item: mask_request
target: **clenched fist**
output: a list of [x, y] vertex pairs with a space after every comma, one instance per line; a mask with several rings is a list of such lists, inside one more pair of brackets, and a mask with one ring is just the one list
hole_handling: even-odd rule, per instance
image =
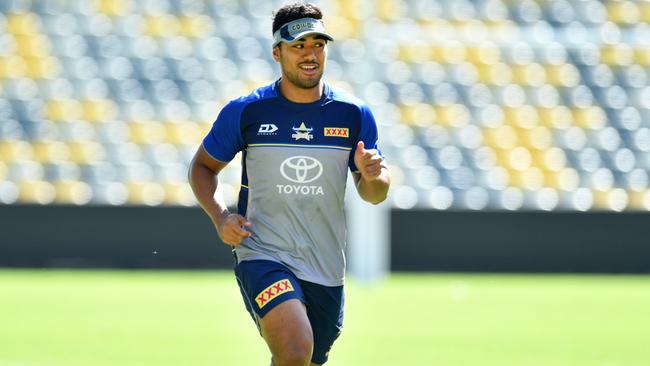
[[244, 227], [250, 227], [251, 223], [242, 216], [238, 214], [230, 214], [219, 224], [215, 224], [220, 237], [223, 242], [229, 245], [236, 246], [240, 244], [243, 239], [252, 235], [251, 232], [247, 231]]

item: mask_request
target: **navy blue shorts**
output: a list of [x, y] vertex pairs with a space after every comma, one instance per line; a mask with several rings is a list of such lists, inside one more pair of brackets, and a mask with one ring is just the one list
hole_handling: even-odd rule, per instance
[[259, 320], [277, 305], [290, 299], [298, 299], [305, 304], [313, 332], [314, 342], [314, 348], [312, 358], [312, 363], [323, 364], [327, 361], [331, 347], [340, 334], [343, 322], [344, 295], [343, 286], [329, 287], [305, 281], [299, 279], [285, 266], [276, 262], [265, 260], [252, 260], [239, 262], [235, 267], [235, 273], [246, 308], [259, 328]]

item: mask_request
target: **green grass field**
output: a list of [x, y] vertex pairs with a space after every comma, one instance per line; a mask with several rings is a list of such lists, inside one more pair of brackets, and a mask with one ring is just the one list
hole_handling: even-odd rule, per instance
[[[650, 364], [650, 276], [568, 276], [429, 274], [425, 275], [395, 275], [379, 285], [366, 286], [352, 280], [348, 281], [345, 330], [333, 349], [328, 366], [392, 365], [481, 366], [594, 366], [605, 365], [646, 366]], [[267, 366], [269, 358], [266, 347], [244, 308], [235, 282], [230, 272], [96, 271], [0, 270], [0, 366], [177, 366], [181, 365], [244, 366]]]

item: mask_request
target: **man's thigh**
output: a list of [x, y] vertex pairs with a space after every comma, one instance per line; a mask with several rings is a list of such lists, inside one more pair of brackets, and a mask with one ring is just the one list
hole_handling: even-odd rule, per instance
[[313, 349], [313, 340], [312, 329], [303, 303], [297, 299], [289, 299], [277, 305], [262, 318], [260, 320], [260, 325], [261, 333], [268, 345], [273, 355], [290, 354], [311, 354]]

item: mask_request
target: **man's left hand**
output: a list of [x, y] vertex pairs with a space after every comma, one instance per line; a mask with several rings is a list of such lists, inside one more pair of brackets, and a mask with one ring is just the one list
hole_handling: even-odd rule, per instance
[[381, 157], [376, 149], [365, 149], [364, 141], [359, 141], [354, 156], [354, 161], [363, 179], [370, 181], [377, 179], [381, 173], [381, 170], [383, 166], [383, 157]]

